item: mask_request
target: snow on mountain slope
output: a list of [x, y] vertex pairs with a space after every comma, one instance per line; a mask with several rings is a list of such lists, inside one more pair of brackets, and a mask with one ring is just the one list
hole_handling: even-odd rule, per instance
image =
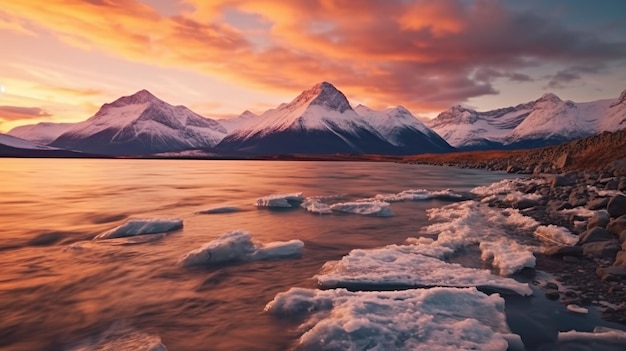
[[217, 120], [227, 131], [229, 133], [237, 129], [244, 123], [249, 120], [257, 118], [259, 116], [248, 110], [246, 110], [236, 118], [224, 119], [219, 119]]
[[452, 145], [462, 149], [536, 147], [549, 145], [595, 134], [605, 130], [613, 131], [626, 127], [626, 92], [617, 100], [603, 100], [581, 103], [561, 100], [558, 96], [548, 93], [537, 100], [511, 107], [484, 112], [479, 112], [459, 106], [454, 106], [426, 124]]
[[14, 148], [22, 149], [37, 150], [54, 150], [55, 148], [50, 147], [39, 144], [26, 140], [9, 135], [0, 133], [0, 144]]
[[51, 143], [50, 145], [58, 147], [108, 155], [143, 155], [164, 152], [168, 152], [199, 148], [208, 148], [217, 144], [226, 134], [226, 129], [214, 120], [205, 118], [182, 106], [173, 106], [157, 98], [146, 90], [142, 90], [133, 95], [121, 98], [111, 103], [103, 105], [97, 113], [86, 121], [77, 123]]
[[6, 134], [40, 144], [48, 144], [57, 138], [72, 127], [75, 123], [63, 123], [41, 122], [39, 123], [19, 126], [12, 129]]
[[236, 150], [262, 154], [281, 154], [292, 153], [315, 154], [344, 153], [369, 153], [390, 154], [397, 153], [398, 149], [385, 140], [380, 134], [352, 109], [345, 95], [328, 82], [322, 82], [305, 91], [288, 104], [282, 104], [274, 109], [267, 111], [257, 118], [248, 120], [219, 143], [217, 148], [225, 150]]
[[[385, 138], [389, 142], [394, 146], [403, 147], [411, 147], [417, 152], [451, 151], [452, 147], [436, 133], [427, 127], [406, 109], [402, 106], [393, 107], [380, 111], [373, 110], [363, 105], [359, 105], [355, 108], [355, 112], [361, 116]], [[411, 145], [415, 143], [420, 145]]]

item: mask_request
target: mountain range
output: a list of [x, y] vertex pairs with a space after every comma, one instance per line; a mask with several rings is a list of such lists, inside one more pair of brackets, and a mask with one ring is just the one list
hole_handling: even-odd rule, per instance
[[453, 106], [425, 124], [402, 106], [393, 107], [378, 111], [359, 104], [353, 109], [345, 95], [330, 83], [322, 82], [303, 92], [289, 103], [284, 103], [259, 115], [246, 111], [236, 118], [215, 120], [201, 116], [183, 106], [170, 105], [144, 90], [103, 105], [96, 114], [83, 122], [73, 123], [42, 123], [17, 127], [8, 132], [10, 136], [24, 139], [20, 145], [15, 138], [0, 134], [0, 145], [15, 149], [15, 145], [24, 146], [23, 150], [46, 152], [57, 149], [112, 156], [140, 156], [162, 154], [174, 155], [195, 150], [199, 153], [237, 155], [326, 154], [369, 154], [404, 155], [478, 149], [509, 149], [546, 146], [606, 131], [613, 131], [626, 128], [626, 90], [618, 98], [581, 103], [561, 100], [558, 96], [548, 93], [536, 100], [514, 106], [483, 112], [460, 106]]

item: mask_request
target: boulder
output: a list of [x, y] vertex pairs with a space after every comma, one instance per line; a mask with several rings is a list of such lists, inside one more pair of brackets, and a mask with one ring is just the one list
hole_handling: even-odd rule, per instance
[[626, 215], [626, 195], [619, 194], [612, 197], [609, 201], [607, 206], [607, 210], [611, 217], [618, 217]]
[[569, 256], [580, 257], [583, 255], [583, 251], [582, 247], [578, 246], [551, 246], [546, 249], [543, 253], [549, 256], [558, 257]]
[[596, 227], [606, 228], [610, 221], [610, 218], [608, 212], [604, 210], [600, 211], [597, 211], [589, 220], [588, 224], [587, 229], [590, 229]]
[[615, 261], [613, 265], [615, 267], [626, 267], [626, 251], [623, 250], [617, 253]]
[[626, 267], [623, 267], [615, 267], [597, 268], [596, 271], [597, 275], [601, 278], [602, 281], [607, 281], [626, 280]]
[[607, 230], [603, 228], [599, 227], [595, 227], [584, 232], [580, 234], [578, 244], [581, 245], [588, 243], [595, 242], [600, 242], [605, 241], [614, 240], [614, 236]]
[[591, 210], [595, 210], [606, 209], [607, 206], [609, 201], [609, 198], [595, 198], [597, 199], [590, 200], [586, 205], [587, 208]]
[[583, 253], [586, 256], [597, 258], [604, 258], [608, 259], [613, 260], [618, 252], [620, 251], [620, 247], [617, 240], [607, 241], [595, 242], [587, 243], [582, 245]]
[[619, 183], [618, 186], [618, 190], [624, 192], [626, 192], [626, 179], [622, 179]]
[[606, 229], [613, 234], [618, 235], [623, 231], [626, 230], [626, 215], [623, 215], [619, 217], [614, 219], [613, 219], [607, 224]]
[[557, 158], [557, 159], [554, 164], [556, 167], [562, 169], [566, 167], [571, 165], [572, 160], [569, 154], [567, 153], [566, 153]]
[[556, 175], [549, 180], [549, 185], [550, 183], [551, 187], [568, 186], [574, 184], [574, 183], [569, 177], [562, 175]]
[[626, 244], [626, 230], [622, 230], [618, 236], [618, 239], [621, 244], [622, 242], [622, 250], [624, 250], [626, 251], [624, 244], [625, 242]]

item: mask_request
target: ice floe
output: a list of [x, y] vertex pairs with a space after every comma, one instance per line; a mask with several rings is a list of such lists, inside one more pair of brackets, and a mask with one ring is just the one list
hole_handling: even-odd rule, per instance
[[350, 292], [344, 289], [326, 290], [314, 290], [299, 288], [292, 288], [286, 292], [280, 293], [264, 307], [268, 313], [279, 315], [310, 315], [298, 329], [300, 337], [295, 348], [299, 350], [492, 350], [523, 350], [523, 344], [519, 336], [511, 333], [507, 325], [504, 310], [504, 301], [497, 293], [489, 296], [471, 288], [458, 289], [452, 288], [439, 288], [381, 292]]
[[318, 214], [328, 214], [332, 213], [332, 211], [329, 205], [316, 198], [307, 198], [300, 206], [310, 212]]
[[163, 219], [136, 219], [130, 220], [119, 226], [110, 230], [97, 235], [94, 239], [106, 239], [126, 237], [138, 235], [165, 233], [183, 228], [183, 220], [178, 218], [165, 218]]
[[264, 244], [252, 241], [252, 237], [250, 233], [239, 230], [226, 233], [199, 248], [189, 252], [179, 262], [184, 266], [205, 265], [224, 264], [222, 263], [241, 261], [250, 261], [277, 258], [300, 256], [304, 245], [301, 240], [292, 240], [284, 242], [273, 242]]
[[356, 202], [350, 202], [338, 203], [330, 205], [330, 209], [335, 212], [339, 212], [356, 214], [368, 216], [385, 217], [390, 217], [394, 215], [389, 203], [381, 201], [360, 201]]
[[576, 208], [569, 209], [565, 209], [558, 211], [560, 214], [565, 215], [575, 215], [580, 217], [584, 217], [588, 218], [593, 217], [596, 213], [596, 211], [587, 209], [588, 208], [580, 207], [574, 207]]
[[559, 332], [558, 337], [558, 342], [571, 341], [606, 341], [611, 342], [626, 343], [626, 331], [602, 327], [597, 327], [591, 332], [582, 332], [573, 330], [565, 332]]
[[278, 208], [289, 208], [298, 207], [305, 199], [302, 192], [298, 193], [276, 194], [265, 196], [257, 199], [255, 204], [257, 207]]
[[507, 292], [511, 291], [524, 296], [531, 295], [532, 291], [527, 284], [518, 282], [513, 279], [497, 276], [486, 270], [462, 267], [462, 265], [444, 262], [442, 258], [450, 254], [453, 250], [445, 247], [433, 245], [391, 245], [386, 247], [377, 249], [355, 249], [338, 261], [330, 261], [324, 264], [319, 274], [314, 277], [321, 287], [328, 288], [344, 287], [351, 288], [383, 288], [396, 287], [400, 288], [413, 287], [482, 287]]
[[378, 194], [372, 199], [387, 202], [416, 201], [433, 199], [448, 200], [462, 200], [467, 198], [468, 196], [448, 189], [437, 191], [429, 191], [425, 189], [410, 189], [394, 194]]
[[240, 210], [241, 209], [235, 206], [222, 206], [220, 207], [215, 207], [204, 210], [202, 210], [195, 213], [197, 214], [221, 214], [239, 212]]
[[566, 306], [566, 309], [571, 312], [581, 314], [586, 314], [588, 313], [588, 309], [586, 308], [584, 308], [575, 304], [570, 304]]
[[550, 245], [575, 245], [578, 241], [578, 237], [574, 235], [566, 228], [554, 225], [550, 225], [546, 226], [540, 226], [535, 230], [533, 234], [542, 241]]

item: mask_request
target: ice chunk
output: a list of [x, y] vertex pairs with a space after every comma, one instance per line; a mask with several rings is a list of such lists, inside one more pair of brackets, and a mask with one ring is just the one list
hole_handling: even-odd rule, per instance
[[569, 341], [583, 341], [588, 340], [605, 341], [622, 343], [626, 343], [626, 331], [614, 329], [600, 327], [596, 327], [593, 332], [581, 332], [573, 330], [566, 332], [559, 332], [558, 337], [558, 342]]
[[322, 202], [318, 199], [314, 198], [307, 198], [301, 205], [301, 207], [305, 208], [307, 211], [318, 214], [328, 214], [332, 213], [332, 211], [329, 205]]
[[528, 194], [517, 191], [513, 191], [505, 196], [504, 201], [509, 202], [513, 202], [525, 200], [536, 201], [540, 200], [544, 197], [542, 195], [534, 193], [530, 193]]
[[550, 245], [575, 245], [578, 241], [578, 237], [574, 235], [566, 228], [554, 225], [550, 225], [546, 226], [540, 226], [534, 231], [534, 235], [542, 241]]
[[376, 195], [374, 199], [386, 202], [414, 201], [434, 199], [449, 200], [461, 200], [466, 198], [466, 196], [455, 192], [449, 189], [438, 191], [429, 191], [425, 189], [410, 189], [394, 194], [380, 194]]
[[482, 242], [479, 246], [481, 253], [481, 259], [486, 260], [493, 259], [493, 265], [499, 269], [501, 275], [511, 275], [524, 268], [534, 268], [536, 263], [536, 258], [532, 252], [527, 246], [521, 245], [514, 241], [504, 238], [491, 242]]
[[138, 219], [130, 220], [119, 226], [110, 230], [97, 235], [94, 239], [105, 239], [125, 237], [139, 235], [164, 233], [180, 229], [183, 227], [183, 223], [182, 219], [174, 218], [168, 218], [164, 219]]
[[524, 348], [520, 337], [511, 333], [507, 325], [504, 310], [504, 300], [497, 294], [488, 296], [472, 288], [459, 289], [451, 288], [441, 288], [380, 292], [349, 292], [343, 289], [327, 290], [312, 290], [300, 288], [292, 288], [286, 292], [280, 293], [264, 307], [267, 312], [278, 315], [296, 315], [309, 314], [310, 318], [297, 329], [301, 334], [295, 349], [302, 350], [469, 350], [503, 350]]
[[468, 287], [477, 286], [515, 292], [524, 296], [533, 294], [528, 284], [520, 283], [512, 279], [496, 276], [486, 270], [462, 267], [461, 265], [445, 262], [439, 258], [451, 253], [452, 249], [434, 245], [391, 245], [383, 248], [366, 250], [362, 249], [355, 249], [338, 261], [331, 261], [326, 263], [319, 274], [315, 276], [320, 286], [325, 288], [346, 287], [387, 287], [391, 286], [408, 287], [432, 287], [436, 286], [451, 287]]
[[588, 313], [588, 309], [581, 307], [575, 304], [570, 304], [566, 307], [568, 311], [575, 313], [582, 314], [586, 314]]
[[365, 201], [361, 202], [351, 202], [339, 203], [331, 205], [330, 208], [332, 211], [350, 213], [369, 216], [386, 217], [390, 217], [394, 215], [390, 207], [390, 203], [379, 201]]
[[565, 209], [558, 211], [559, 213], [564, 215], [568, 215], [572, 214], [577, 216], [589, 218], [593, 217], [596, 213], [596, 211], [590, 210], [586, 208], [582, 207], [578, 207], [570, 209]]
[[257, 199], [256, 204], [254, 204], [258, 207], [279, 208], [290, 208], [299, 206], [305, 199], [302, 193], [277, 194], [270, 195]]
[[274, 242], [266, 244], [258, 243], [253, 243], [251, 234], [247, 232], [238, 230], [226, 233], [199, 248], [188, 253], [182, 258], [180, 262], [183, 266], [206, 265], [220, 264], [228, 262], [239, 261], [247, 261], [286, 257], [297, 256], [301, 254], [304, 245], [302, 241], [298, 240], [293, 240], [285, 242]]
[[220, 207], [216, 207], [196, 212], [196, 214], [218, 214], [231, 213], [238, 212], [241, 210], [237, 207], [233, 206], [222, 206]]

